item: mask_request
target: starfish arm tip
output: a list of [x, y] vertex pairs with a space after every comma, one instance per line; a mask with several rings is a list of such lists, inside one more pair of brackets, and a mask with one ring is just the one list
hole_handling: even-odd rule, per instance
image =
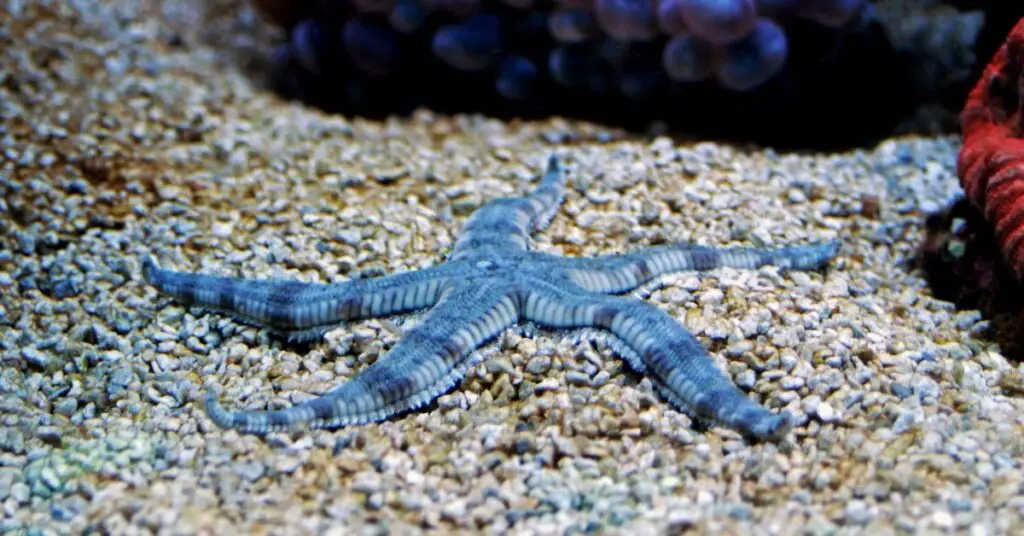
[[203, 401], [204, 408], [207, 415], [218, 427], [226, 429], [235, 428], [233, 414], [223, 408], [219, 402], [216, 392], [211, 388], [206, 395]]
[[556, 172], [561, 169], [561, 165], [560, 160], [555, 152], [551, 152], [548, 158], [547, 167], [548, 172]]
[[142, 257], [141, 262], [142, 274], [146, 281], [152, 283], [157, 277], [158, 273], [161, 269], [154, 257], [150, 254], [146, 254]]
[[743, 435], [757, 441], [778, 442], [783, 440], [793, 428], [794, 418], [792, 414], [784, 410], [777, 413], [771, 413], [760, 407], [756, 407], [745, 415], [741, 415], [733, 427]]
[[818, 245], [820, 252], [820, 267], [823, 268], [827, 267], [838, 256], [842, 246], [842, 241], [838, 239], [823, 242]]
[[762, 431], [763, 433], [760, 437], [766, 440], [775, 442], [780, 441], [786, 437], [794, 427], [794, 416], [789, 412], [784, 410], [774, 415], [774, 418], [763, 420], [766, 425]]
[[829, 258], [833, 258], [837, 256], [840, 250], [842, 245], [842, 241], [838, 239], [834, 239], [825, 243], [825, 247]]

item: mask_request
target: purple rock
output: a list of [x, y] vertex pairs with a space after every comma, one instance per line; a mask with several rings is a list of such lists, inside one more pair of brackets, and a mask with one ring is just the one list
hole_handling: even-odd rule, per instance
[[396, 30], [403, 33], [414, 33], [424, 26], [427, 16], [427, 10], [425, 6], [416, 0], [397, 0], [391, 10], [389, 15], [388, 20], [392, 27]]
[[752, 0], [678, 0], [675, 5], [679, 15], [685, 21], [687, 29], [694, 35], [715, 44], [729, 44], [739, 41], [748, 35], [752, 30], [756, 20], [756, 9]]
[[520, 56], [509, 56], [503, 60], [495, 83], [495, 87], [498, 93], [505, 98], [512, 100], [522, 100], [527, 98], [532, 94], [540, 72], [531, 60]]
[[351, 2], [358, 12], [365, 14], [379, 14], [388, 13], [391, 9], [395, 2], [395, 0], [351, 0]]
[[662, 65], [666, 73], [671, 79], [681, 82], [694, 82], [704, 80], [711, 76], [714, 69], [716, 51], [722, 48], [699, 39], [691, 35], [681, 35], [673, 38], [664, 47], [662, 57]]
[[467, 17], [477, 12], [480, 8], [481, 0], [420, 0], [429, 10], [442, 12], [461, 17]]
[[434, 35], [432, 41], [432, 53], [450, 66], [465, 71], [480, 71], [490, 66], [502, 49], [502, 37], [501, 20], [496, 14], [482, 13], [473, 16], [464, 22], [441, 27]]
[[401, 51], [394, 31], [383, 25], [354, 18], [346, 22], [342, 31], [342, 40], [353, 64], [361, 70], [369, 74], [379, 75], [393, 73], [399, 66]]
[[844, 26], [853, 20], [858, 13], [864, 8], [865, 0], [801, 0], [798, 10], [800, 16], [807, 18], [826, 26], [838, 28]]
[[656, 37], [658, 33], [657, 19], [655, 13], [653, 0], [595, 0], [594, 9], [596, 19], [600, 27], [611, 36], [618, 39], [644, 41]]
[[759, 16], [766, 17], [783, 16], [796, 13], [802, 0], [756, 0], [757, 12]]
[[565, 43], [575, 43], [584, 41], [601, 34], [591, 10], [580, 8], [564, 8], [552, 11], [547, 18], [547, 25], [549, 33], [555, 40]]
[[318, 73], [322, 72], [320, 57], [323, 52], [329, 48], [329, 36], [315, 19], [307, 19], [298, 23], [293, 29], [291, 35], [291, 48], [295, 59], [303, 68], [312, 73]]
[[785, 63], [788, 52], [787, 38], [782, 28], [769, 19], [759, 19], [756, 24], [753, 32], [745, 39], [728, 47], [725, 55], [716, 72], [717, 77], [722, 86], [737, 91], [745, 91], [758, 86], [782, 69]]
[[685, 0], [661, 0], [658, 4], [657, 14], [656, 12], [658, 26], [661, 32], [671, 35], [680, 35], [686, 33], [686, 21], [683, 16], [681, 5]]

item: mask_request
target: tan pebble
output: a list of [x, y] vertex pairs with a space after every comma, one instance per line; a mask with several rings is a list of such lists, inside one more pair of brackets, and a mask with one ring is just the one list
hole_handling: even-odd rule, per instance
[[355, 459], [347, 456], [345, 457], [336, 458], [333, 462], [333, 466], [346, 473], [355, 473], [360, 470], [363, 464]]
[[610, 455], [610, 452], [602, 446], [593, 442], [588, 442], [584, 447], [582, 451], [583, 456], [594, 459], [601, 459]]

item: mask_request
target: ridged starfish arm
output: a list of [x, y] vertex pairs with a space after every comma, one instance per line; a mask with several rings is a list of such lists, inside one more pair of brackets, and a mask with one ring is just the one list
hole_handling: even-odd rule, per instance
[[789, 414], [774, 414], [746, 397], [723, 372], [716, 367], [708, 354], [696, 339], [667, 314], [655, 306], [632, 299], [595, 294], [585, 295], [547, 289], [531, 292], [526, 298], [521, 314], [523, 318], [545, 327], [562, 329], [571, 328], [596, 328], [605, 330], [614, 336], [612, 347], [639, 373], [647, 375], [662, 394], [677, 408], [703, 420], [722, 425], [757, 439], [777, 440], [786, 434], [790, 426]]
[[776, 266], [785, 270], [816, 270], [824, 267], [838, 252], [841, 242], [832, 241], [774, 249], [750, 248], [714, 248], [684, 244], [651, 247], [619, 255], [611, 255], [588, 258], [569, 258], [545, 255], [542, 262], [549, 263], [552, 267], [565, 269], [571, 280], [589, 291], [616, 294], [629, 291], [662, 275], [683, 271], [706, 271], [720, 268], [753, 269], [768, 265]]
[[391, 350], [355, 377], [320, 397], [286, 409], [271, 411], [228, 412], [221, 407], [212, 393], [207, 399], [206, 408], [209, 416], [219, 426], [249, 433], [264, 433], [306, 426], [313, 428], [330, 428], [383, 420], [400, 412], [417, 409], [452, 388], [481, 357], [474, 351], [518, 321], [517, 304], [507, 285], [495, 285], [492, 280], [481, 283], [465, 282], [447, 285], [437, 305], [425, 314], [418, 325], [404, 334]]
[[531, 233], [542, 230], [551, 220], [562, 201], [564, 194], [565, 173], [557, 157], [551, 154], [548, 161], [546, 170], [540, 184], [530, 195], [525, 197], [503, 198], [492, 200], [473, 213], [460, 231], [458, 239], [449, 258], [453, 260], [480, 253], [483, 249], [490, 248], [503, 252], [524, 251], [528, 249]]
[[248, 280], [231, 277], [175, 271], [159, 267], [151, 256], [143, 258], [143, 275], [151, 285], [185, 305], [196, 305], [228, 314], [244, 322], [261, 325], [288, 335], [291, 340], [308, 338], [323, 329], [343, 322], [362, 318], [400, 314], [430, 307], [436, 303], [444, 282], [453, 275], [454, 265], [444, 265], [371, 279], [350, 281], [334, 284], [324, 284], [282, 280]]

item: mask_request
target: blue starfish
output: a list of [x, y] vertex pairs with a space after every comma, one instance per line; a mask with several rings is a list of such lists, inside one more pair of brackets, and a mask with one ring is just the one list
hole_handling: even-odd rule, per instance
[[774, 414], [746, 397], [715, 365], [697, 340], [663, 310], [639, 300], [618, 296], [666, 273], [729, 267], [747, 270], [770, 264], [782, 269], [813, 270], [822, 268], [839, 252], [836, 241], [780, 249], [718, 248], [672, 245], [645, 248], [627, 254], [580, 258], [567, 258], [529, 250], [530, 234], [547, 226], [562, 201], [565, 173], [553, 154], [539, 186], [530, 196], [493, 200], [471, 214], [446, 262], [429, 268], [371, 279], [331, 284], [243, 279], [177, 272], [158, 267], [150, 256], [142, 261], [146, 281], [180, 302], [222, 311], [240, 320], [263, 325], [301, 340], [342, 322], [429, 309], [417, 326], [406, 332], [393, 348], [362, 372], [322, 396], [282, 410], [226, 412], [211, 392], [206, 401], [206, 412], [218, 426], [253, 433], [287, 430], [299, 426], [331, 428], [383, 420], [396, 414], [422, 407], [453, 387], [481, 358], [475, 350], [521, 321], [555, 329], [594, 328], [610, 333], [614, 348], [636, 372], [647, 375], [669, 403], [699, 419], [729, 427], [751, 438], [777, 440], [786, 434], [791, 423], [787, 413]]

